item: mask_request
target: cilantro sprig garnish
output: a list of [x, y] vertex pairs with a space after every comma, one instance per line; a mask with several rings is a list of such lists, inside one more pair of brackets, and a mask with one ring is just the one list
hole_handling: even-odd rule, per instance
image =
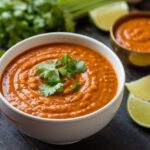
[[[64, 90], [64, 84], [65, 82], [64, 77], [66, 80], [75, 77], [76, 74], [83, 73], [86, 71], [86, 67], [84, 61], [74, 59], [68, 54], [64, 54], [62, 58], [55, 60], [54, 60], [40, 64], [37, 68], [37, 73], [42, 79], [46, 84], [44, 84], [39, 87], [40, 91], [43, 95], [48, 96], [53, 95], [57, 93], [62, 93]], [[71, 91], [74, 92], [78, 90], [79, 88], [79, 81], [75, 81], [75, 83], [72, 88], [71, 86]]]
[[78, 73], [84, 73], [86, 71], [86, 67], [84, 62], [80, 60], [75, 60], [70, 57], [71, 56], [67, 54], [63, 54], [65, 55], [60, 59], [62, 60], [60, 60], [63, 66], [64, 67], [59, 68], [59, 71], [62, 76], [68, 76], [66, 77], [71, 78], [73, 77]]

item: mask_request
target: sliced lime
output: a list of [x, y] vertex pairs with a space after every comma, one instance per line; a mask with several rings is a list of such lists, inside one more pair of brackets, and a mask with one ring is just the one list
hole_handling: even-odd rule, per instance
[[145, 66], [149, 66], [150, 64], [150, 54], [131, 54], [130, 56], [129, 54], [129, 59], [132, 64], [138, 66], [142, 66], [140, 67]]
[[131, 118], [138, 124], [144, 127], [150, 128], [150, 102], [146, 101], [143, 101], [140, 99], [131, 94], [130, 94], [127, 101], [127, 106], [128, 112]]
[[122, 2], [116, 2], [110, 3], [106, 5], [101, 6], [90, 11], [90, 13], [89, 13], [91, 18], [96, 26], [100, 29], [104, 30], [105, 31], [109, 31], [112, 26], [117, 19], [127, 13], [128, 13], [128, 8], [129, 10], [127, 3], [124, 1], [120, 1]]
[[127, 88], [130, 92], [131, 93], [135, 96], [140, 98], [141, 99], [146, 100], [150, 100], [150, 75], [147, 76], [142, 78], [135, 81], [129, 82], [131, 83], [126, 83], [126, 86]]

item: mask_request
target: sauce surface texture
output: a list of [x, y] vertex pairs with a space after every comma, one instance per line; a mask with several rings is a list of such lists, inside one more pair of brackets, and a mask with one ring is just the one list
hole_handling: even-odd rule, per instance
[[[97, 52], [93, 50], [78, 45], [66, 44], [51, 44], [49, 45], [37, 47], [23, 53], [10, 62], [4, 71], [1, 81], [1, 89], [2, 93], [7, 100], [15, 107], [24, 112], [32, 115], [44, 118], [72, 118], [84, 115], [95, 111], [107, 104], [115, 95], [117, 90], [118, 83], [116, 74], [110, 62], [103, 56]], [[46, 97], [39, 92], [39, 87], [43, 82], [36, 72], [37, 65], [41, 63], [46, 61], [50, 61], [62, 57], [64, 53], [68, 53], [73, 58], [82, 60], [86, 63], [87, 71], [76, 76], [72, 79], [68, 80], [65, 84], [65, 89], [64, 93], [54, 95]], [[75, 80], [79, 80], [80, 86], [79, 90], [75, 92], [71, 92], [69, 89], [74, 84]]]
[[115, 35], [117, 42], [123, 46], [125, 48], [127, 48], [133, 51], [142, 52], [150, 52], [150, 18], [142, 17], [138, 18], [136, 18], [130, 19], [122, 23], [117, 29]]

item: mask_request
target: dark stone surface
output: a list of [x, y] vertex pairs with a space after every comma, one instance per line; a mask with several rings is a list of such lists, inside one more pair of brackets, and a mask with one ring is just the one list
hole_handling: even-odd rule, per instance
[[[72, 145], [60, 146], [46, 144], [35, 139], [33, 139], [18, 132], [17, 129], [0, 114], [0, 150], [150, 150], [150, 129], [147, 129], [139, 126], [134, 123], [129, 117], [127, 113], [126, 107], [127, 91], [125, 91], [124, 97], [121, 106], [119, 110], [111, 122], [102, 130], [96, 134], [86, 139]], [[110, 47], [111, 47], [109, 39], [109, 34], [101, 31], [96, 28], [87, 21], [83, 20], [81, 20], [79, 25], [77, 27], [77, 32], [94, 38], [104, 43]], [[138, 68], [139, 69], [136, 68], [124, 65], [126, 73], [126, 81], [131, 81], [138, 78], [148, 74], [150, 73], [150, 70], [146, 69]]]

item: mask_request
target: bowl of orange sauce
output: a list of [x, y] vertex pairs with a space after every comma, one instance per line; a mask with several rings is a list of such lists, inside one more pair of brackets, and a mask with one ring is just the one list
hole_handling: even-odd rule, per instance
[[[0, 79], [1, 83], [0, 90], [0, 108], [2, 113], [15, 124], [19, 131], [27, 135], [47, 143], [56, 144], [71, 144], [86, 138], [96, 133], [106, 126], [112, 119], [119, 108], [121, 103], [124, 91], [125, 76], [124, 69], [121, 62], [114, 52], [113, 52], [106, 46], [102, 43], [96, 40], [86, 36], [78, 34], [58, 32], [50, 33], [33, 36], [20, 42], [12, 47], [1, 57], [0, 64]], [[66, 52], [74, 61], [78, 59], [84, 61], [87, 67], [86, 71], [66, 80], [64, 87], [65, 88], [64, 92], [53, 95], [44, 95], [40, 90], [40, 85], [45, 84], [46, 85], [35, 69], [42, 63], [53, 63], [63, 57]], [[80, 86], [76, 91], [66, 91], [77, 78]]]
[[150, 66], [150, 12], [133, 12], [123, 16], [116, 21], [113, 26], [110, 32], [112, 43], [114, 50], [119, 56], [122, 60], [124, 62], [128, 64], [131, 64], [135, 66], [141, 67]]

